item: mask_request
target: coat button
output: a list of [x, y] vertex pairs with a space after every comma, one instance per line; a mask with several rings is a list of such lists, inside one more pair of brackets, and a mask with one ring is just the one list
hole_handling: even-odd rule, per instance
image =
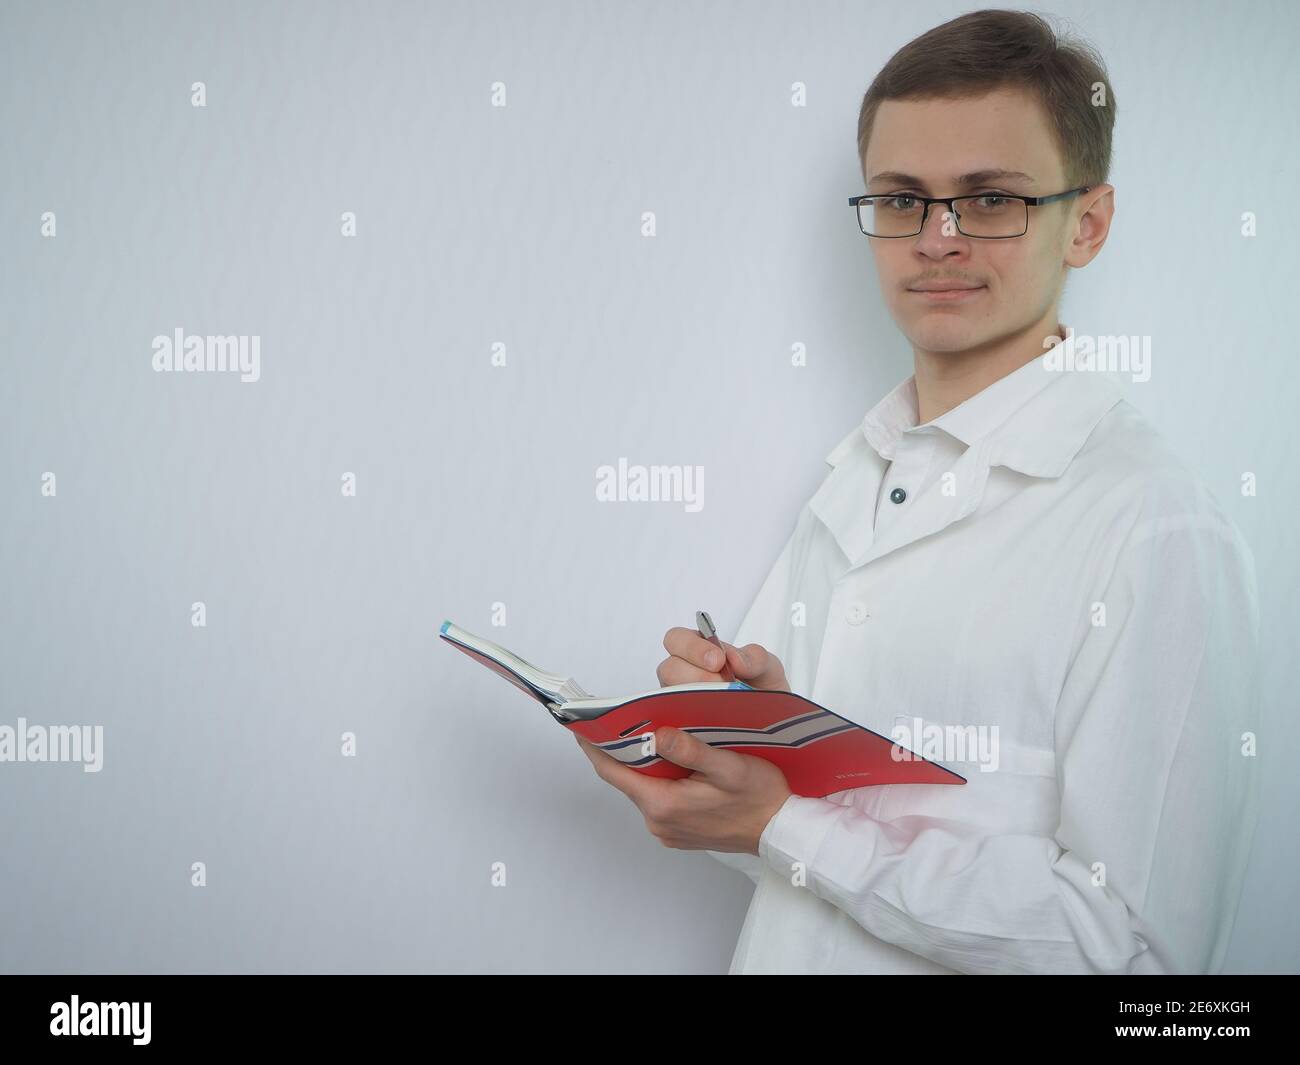
[[867, 615], [865, 604], [859, 601], [855, 601], [850, 603], [846, 611], [846, 617], [849, 623], [855, 625], [860, 625], [866, 619]]
[[891, 491], [890, 496], [891, 501], [896, 504], [901, 504], [906, 498], [906, 493], [904, 489], [900, 487], [896, 487]]

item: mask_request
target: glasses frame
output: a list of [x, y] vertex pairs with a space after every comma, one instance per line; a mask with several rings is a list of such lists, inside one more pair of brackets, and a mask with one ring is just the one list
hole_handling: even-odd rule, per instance
[[[1027, 196], [998, 192], [967, 194], [951, 197], [927, 197], [909, 193], [869, 193], [849, 198], [849, 205], [854, 207], [860, 230], [866, 236], [872, 239], [907, 239], [921, 235], [924, 231], [930, 206], [936, 203], [945, 204], [953, 219], [959, 233], [971, 239], [1013, 239], [1027, 234], [1029, 222], [1028, 207], [1047, 205], [1091, 190], [1092, 186], [1083, 186], [1055, 194], [1043, 196]], [[1011, 200], [1020, 200], [1026, 205], [1025, 228], [1019, 233], [995, 237], [970, 234], [961, 229], [960, 217], [954, 206], [954, 200], [972, 199], [990, 195]], [[864, 200], [889, 198], [903, 196], [922, 202], [924, 206], [920, 226], [915, 233], [884, 236], [867, 233], [862, 227], [858, 205]]]

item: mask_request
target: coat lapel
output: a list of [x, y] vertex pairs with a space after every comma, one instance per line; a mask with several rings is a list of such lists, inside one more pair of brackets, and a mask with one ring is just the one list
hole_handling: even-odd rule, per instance
[[849, 561], [850, 572], [901, 547], [934, 534], [975, 511], [983, 497], [989, 471], [986, 446], [982, 444], [967, 449], [952, 467], [954, 491], [950, 496], [943, 494], [944, 483], [942, 478], [931, 485], [880, 539], [874, 536], [874, 508], [888, 463], [860, 436], [840, 459], [810, 502], [811, 509], [828, 528]]

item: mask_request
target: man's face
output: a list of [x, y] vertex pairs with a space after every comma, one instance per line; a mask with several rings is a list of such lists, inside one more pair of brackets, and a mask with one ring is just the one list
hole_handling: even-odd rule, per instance
[[[1007, 240], [965, 237], [948, 224], [951, 235], [945, 235], [944, 204], [931, 205], [923, 232], [916, 237], [869, 239], [886, 303], [894, 320], [916, 348], [933, 352], [960, 352], [996, 341], [1029, 328], [1053, 312], [1063, 283], [1064, 258], [1071, 240], [1077, 197], [1029, 210], [1028, 233]], [[1040, 105], [1023, 90], [1001, 89], [976, 98], [883, 102], [879, 107], [863, 164], [868, 193], [949, 196], [994, 192], [1045, 196], [1066, 190], [1062, 164]], [[915, 291], [914, 285], [953, 281], [978, 288], [955, 297], [940, 298]], [[1018, 171], [1030, 177], [988, 176], [971, 185], [957, 184], [961, 176], [992, 170]]]

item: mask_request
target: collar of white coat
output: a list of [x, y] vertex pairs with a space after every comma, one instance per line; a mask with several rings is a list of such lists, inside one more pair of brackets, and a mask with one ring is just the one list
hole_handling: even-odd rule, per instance
[[887, 461], [892, 460], [901, 434], [939, 428], [970, 447], [981, 441], [990, 466], [1004, 466], [1030, 476], [1052, 478], [1062, 475], [1102, 417], [1123, 397], [1119, 387], [1106, 376], [1092, 371], [1059, 369], [1049, 350], [923, 426], [919, 426], [914, 374], [899, 384], [868, 412], [862, 422], [828, 453], [825, 460], [834, 467], [847, 460], [856, 449], [867, 445]]
[[[811, 508], [832, 533], [855, 569], [902, 546], [936, 533], [975, 512], [981, 502], [992, 466], [1003, 466], [1032, 477], [1051, 478], [1061, 476], [1104, 415], [1123, 398], [1117, 384], [1092, 371], [1053, 369], [1050, 350], [921, 428], [916, 426], [914, 378], [902, 383], [870, 411], [865, 419], [826, 456], [833, 469], [810, 502]], [[954, 492], [940, 491], [937, 483], [915, 497], [912, 505], [877, 538], [872, 504], [900, 436], [906, 431], [931, 432], [937, 427], [968, 444], [951, 469]]]

